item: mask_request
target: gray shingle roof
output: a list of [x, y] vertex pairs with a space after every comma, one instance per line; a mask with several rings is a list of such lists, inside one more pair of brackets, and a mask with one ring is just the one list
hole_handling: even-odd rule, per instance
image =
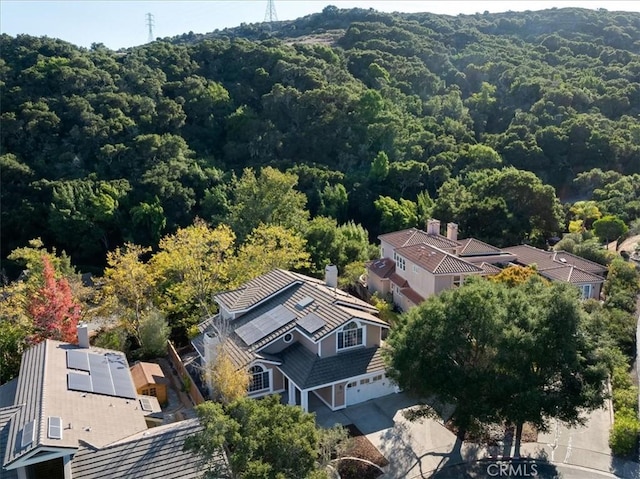
[[[225, 345], [231, 359], [238, 368], [244, 367], [261, 357], [260, 350], [276, 339], [297, 327], [313, 341], [317, 341], [356, 317], [387, 326], [387, 323], [376, 317], [377, 311], [375, 307], [338, 289], [330, 288], [322, 281], [299, 274], [281, 270], [275, 270], [247, 283], [249, 285], [268, 285], [273, 277], [273, 284], [281, 286], [280, 290], [269, 289], [270, 293], [261, 299], [254, 297], [255, 303], [251, 309], [229, 323], [230, 330]], [[285, 308], [298, 319], [312, 312], [326, 324], [310, 335], [293, 320], [249, 345], [245, 344], [234, 331], [277, 307]], [[308, 298], [312, 298], [313, 302], [301, 310], [297, 305]], [[211, 325], [206, 332], [214, 332]], [[195, 341], [194, 346], [200, 346], [200, 341]], [[216, 295], [216, 299], [226, 294]], [[247, 303], [243, 303], [243, 307], [247, 308]], [[229, 297], [223, 296], [224, 301]]]
[[298, 386], [304, 389], [312, 388], [374, 372], [384, 371], [384, 365], [380, 348], [362, 348], [347, 352], [340, 353], [326, 358], [320, 358], [300, 344], [296, 343], [279, 353], [283, 363], [280, 369]]
[[238, 289], [217, 294], [213, 297], [218, 303], [223, 304], [229, 311], [242, 311], [250, 308], [274, 294], [290, 286], [297, 281], [297, 278], [288, 272], [283, 270], [276, 269], [264, 275], [258, 277], [246, 283]]
[[481, 273], [482, 269], [477, 266], [444, 251], [426, 244], [418, 244], [414, 245], [396, 248], [396, 253], [402, 256], [426, 270], [434, 274], [451, 274], [474, 273]]
[[[197, 419], [191, 419], [147, 430], [97, 450], [88, 445], [83, 445], [76, 454], [72, 462], [73, 479], [109, 479], [113, 478], [132, 479], [144, 478], [149, 479], [189, 479], [202, 478], [204, 466], [200, 457], [190, 452], [182, 451], [185, 439], [202, 429]], [[216, 459], [223, 465], [222, 455]]]

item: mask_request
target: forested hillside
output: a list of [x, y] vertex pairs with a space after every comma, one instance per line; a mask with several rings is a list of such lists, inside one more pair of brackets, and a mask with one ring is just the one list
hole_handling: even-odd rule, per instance
[[[84, 270], [103, 268], [107, 253], [127, 241], [156, 248], [160, 238], [192, 223], [197, 216], [214, 225], [228, 223], [241, 242], [260, 222], [276, 222], [309, 238], [309, 218], [326, 215], [335, 226], [350, 221], [355, 235], [364, 226], [372, 239], [383, 231], [420, 224], [429, 216], [460, 223], [461, 232], [501, 245], [525, 240], [540, 243], [567, 230], [569, 220], [582, 217], [560, 203], [594, 199], [600, 214], [614, 215], [628, 223], [640, 216], [640, 14], [572, 9], [450, 17], [430, 14], [384, 14], [371, 10], [326, 8], [322, 13], [271, 26], [248, 25], [203, 36], [189, 34], [114, 53], [98, 43], [88, 50], [51, 38], [0, 36], [1, 150], [1, 258], [36, 237], [66, 253]], [[273, 207], [290, 186], [300, 192], [286, 220], [279, 220]], [[262, 188], [261, 202], [250, 194]]]

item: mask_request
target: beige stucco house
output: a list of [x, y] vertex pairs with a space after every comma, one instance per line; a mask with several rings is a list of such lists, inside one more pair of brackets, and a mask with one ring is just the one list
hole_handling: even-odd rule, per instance
[[458, 226], [454, 223], [447, 224], [447, 236], [442, 235], [440, 231], [440, 220], [430, 220], [427, 225], [427, 232], [413, 228], [385, 234], [379, 236], [381, 258], [367, 264], [367, 287], [371, 293], [377, 292], [383, 296], [390, 296], [397, 307], [404, 311], [418, 304], [427, 298], [448, 289], [459, 286], [469, 275], [485, 275], [494, 274], [500, 270], [495, 265], [508, 263], [515, 260], [515, 256], [483, 242], [473, 238], [458, 240], [457, 236]]

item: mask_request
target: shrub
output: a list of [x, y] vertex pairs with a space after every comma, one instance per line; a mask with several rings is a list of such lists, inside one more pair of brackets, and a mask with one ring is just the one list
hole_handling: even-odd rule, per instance
[[616, 412], [614, 423], [609, 440], [609, 444], [614, 454], [620, 456], [628, 456], [634, 452], [640, 432], [640, 423], [634, 411], [627, 409], [623, 409]]
[[614, 411], [618, 411], [627, 409], [633, 411], [637, 413], [638, 405], [638, 388], [634, 386], [633, 387], [622, 389], [618, 388], [613, 391], [613, 403]]

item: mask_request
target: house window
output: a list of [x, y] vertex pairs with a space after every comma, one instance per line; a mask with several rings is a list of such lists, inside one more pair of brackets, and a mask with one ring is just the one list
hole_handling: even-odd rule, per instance
[[155, 388], [150, 388], [149, 393], [149, 395], [153, 396], [157, 396], [156, 392], [156, 388], [154, 387]]
[[370, 383], [370, 378], [360, 379], [360, 384], [362, 385]]
[[405, 259], [399, 256], [397, 256], [397, 260], [396, 263], [399, 269], [403, 271], [405, 271]]
[[463, 280], [462, 276], [453, 276], [453, 285], [454, 287], [458, 287], [462, 285], [463, 281]]
[[591, 284], [583, 284], [585, 285], [581, 285], [581, 287], [582, 299], [586, 299], [591, 298], [592, 286]]
[[141, 392], [142, 395], [149, 395], [149, 390], [147, 389], [143, 389]]
[[342, 330], [337, 333], [337, 348], [338, 350], [351, 348], [359, 346], [363, 344], [364, 328], [360, 326], [355, 322], [351, 322], [343, 327]]
[[381, 381], [383, 377], [383, 375], [377, 375], [372, 378], [373, 383], [374, 382]]
[[412, 269], [414, 274], [418, 274], [418, 269], [417, 265], [413, 265]]
[[258, 364], [249, 369], [251, 377], [251, 382], [249, 388], [249, 392], [255, 392], [264, 390], [269, 389], [270, 385], [269, 376], [269, 371]]
[[356, 387], [357, 383], [358, 382], [350, 382], [347, 384], [347, 388], [351, 388]]

